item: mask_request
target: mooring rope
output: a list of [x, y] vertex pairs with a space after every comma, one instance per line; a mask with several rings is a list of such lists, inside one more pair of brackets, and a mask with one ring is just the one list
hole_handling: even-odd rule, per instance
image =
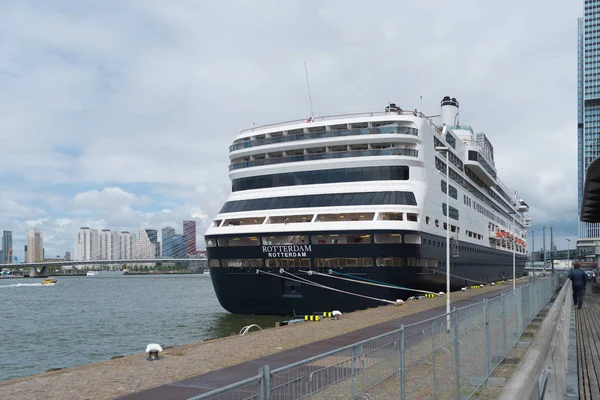
[[[321, 272], [314, 271], [308, 270], [310, 271], [300, 271], [308, 274], [309, 275], [315, 275], [324, 276], [335, 279], [339, 279], [357, 283], [375, 286], [416, 292], [432, 294], [438, 294], [435, 292], [425, 290], [415, 289], [410, 288], [386, 283], [350, 275], [330, 270], [329, 269], [329, 274], [319, 273]], [[347, 278], [332, 276], [333, 274], [343, 276], [350, 277], [352, 278]]]
[[[487, 283], [480, 281], [475, 280], [459, 276], [451, 274], [449, 275], [452, 277], [462, 279], [473, 282], [482, 284], [487, 285]], [[446, 275], [445, 270], [440, 270], [436, 269], [435, 272], [444, 275]]]
[[[305, 283], [313, 286], [346, 294], [356, 296], [386, 303], [396, 305], [399, 303], [385, 299], [381, 299], [373, 297], [351, 292], [346, 291], [339, 289], [334, 288], [314, 282], [292, 274], [282, 269], [280, 271], [281, 274], [279, 275], [269, 272], [256, 269], [257, 273], [261, 273], [277, 277], [282, 279], [286, 279], [300, 283]], [[282, 274], [286, 274], [290, 275], [295, 278], [280, 275]]]

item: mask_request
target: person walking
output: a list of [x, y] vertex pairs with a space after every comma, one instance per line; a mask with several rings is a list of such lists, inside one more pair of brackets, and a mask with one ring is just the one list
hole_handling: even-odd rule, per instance
[[578, 309], [582, 309], [583, 297], [585, 292], [586, 282], [586, 276], [585, 272], [581, 270], [579, 264], [574, 264], [574, 268], [569, 271], [568, 276], [572, 283], [573, 298], [574, 302]]

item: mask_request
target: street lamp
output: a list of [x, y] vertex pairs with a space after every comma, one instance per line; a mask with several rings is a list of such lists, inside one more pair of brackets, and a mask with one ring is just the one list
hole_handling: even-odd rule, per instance
[[449, 192], [450, 188], [449, 165], [449, 148], [445, 146], [439, 146], [434, 148], [436, 150], [445, 152], [446, 160], [446, 303], [447, 325], [447, 329], [450, 330], [450, 226], [449, 215], [450, 211], [449, 206]]
[[567, 253], [567, 266], [570, 267], [570, 262], [569, 264], [570, 256], [570, 241], [572, 240], [568, 239], [564, 239], [568, 242]]

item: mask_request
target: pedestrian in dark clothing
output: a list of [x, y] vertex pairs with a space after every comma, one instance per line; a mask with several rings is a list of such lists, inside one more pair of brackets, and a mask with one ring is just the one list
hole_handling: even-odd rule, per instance
[[575, 264], [574, 269], [570, 270], [568, 276], [572, 283], [573, 298], [574, 302], [578, 309], [582, 309], [583, 298], [585, 290], [586, 284], [586, 276], [585, 272], [580, 269], [579, 265]]

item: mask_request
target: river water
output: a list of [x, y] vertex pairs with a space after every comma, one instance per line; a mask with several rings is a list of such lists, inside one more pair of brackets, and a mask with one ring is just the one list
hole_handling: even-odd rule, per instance
[[255, 323], [262, 327], [272, 327], [282, 317], [270, 316], [242, 316], [230, 314], [220, 306], [213, 289], [209, 275], [180, 275], [124, 276], [106, 272], [102, 275], [90, 277], [59, 277], [57, 283], [52, 285], [41, 285], [42, 279], [0, 279], [0, 338], [3, 342], [0, 366], [0, 380], [40, 373], [52, 368], [63, 368], [107, 360], [114, 356], [143, 353], [147, 344], [156, 343], [166, 346], [187, 344], [238, 333], [242, 327]]

